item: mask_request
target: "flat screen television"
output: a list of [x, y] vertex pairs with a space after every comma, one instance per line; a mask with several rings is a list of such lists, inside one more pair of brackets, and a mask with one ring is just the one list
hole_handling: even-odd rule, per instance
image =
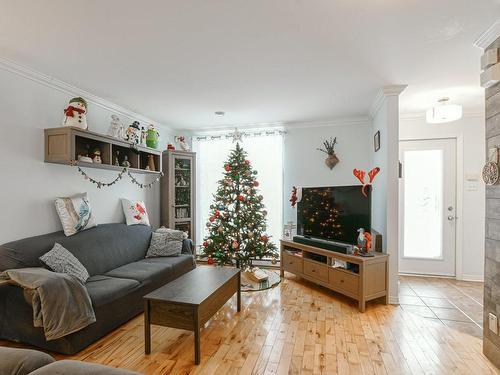
[[302, 188], [302, 197], [301, 201], [297, 203], [297, 234], [302, 236], [340, 242], [350, 244], [356, 244], [357, 237], [359, 228], [363, 228], [369, 231], [371, 228], [371, 190], [369, 186], [365, 190], [367, 197], [362, 194], [360, 185], [353, 186], [344, 186], [322, 187]]

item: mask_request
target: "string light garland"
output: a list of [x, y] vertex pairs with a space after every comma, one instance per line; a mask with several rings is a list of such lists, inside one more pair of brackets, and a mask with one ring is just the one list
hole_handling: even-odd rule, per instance
[[98, 189], [102, 188], [103, 187], [109, 187], [113, 185], [119, 180], [121, 180], [123, 175], [127, 170], [128, 169], [124, 168], [123, 169], [113, 181], [108, 183], [96, 180], [89, 176], [78, 166], [78, 171], [83, 175], [85, 179], [90, 181], [91, 183], [96, 184]]
[[110, 187], [123, 178], [123, 175], [126, 173], [133, 183], [143, 189], [146, 188], [150, 188], [160, 181], [160, 178], [165, 175], [162, 171], [157, 178], [151, 182], [147, 184], [140, 183], [130, 172], [125, 166], [123, 169], [112, 182], [103, 182], [95, 179], [89, 176], [78, 166], [77, 166], [79, 173], [87, 180], [94, 184], [96, 184], [98, 189], [100, 189], [103, 187]]
[[241, 132], [236, 129], [235, 131], [229, 133], [225, 133], [218, 135], [202, 135], [193, 137], [194, 140], [199, 142], [202, 141], [210, 141], [228, 139], [233, 139], [235, 142], [235, 132], [236, 134], [236, 141], [239, 140], [243, 141], [243, 138], [256, 137], [269, 136], [273, 136], [278, 135], [282, 136], [286, 134], [286, 131], [282, 130], [269, 130], [243, 131]]
[[164, 176], [164, 172], [160, 172], [160, 174], [156, 179], [151, 182], [147, 184], [143, 184], [137, 181], [129, 171], [127, 171], [128, 176], [131, 178], [132, 182], [141, 188], [151, 188], [152, 186], [160, 181], [160, 178]]

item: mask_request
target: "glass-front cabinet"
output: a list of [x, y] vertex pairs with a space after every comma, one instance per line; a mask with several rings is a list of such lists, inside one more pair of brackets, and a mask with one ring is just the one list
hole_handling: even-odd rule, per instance
[[163, 169], [165, 176], [162, 180], [161, 203], [161, 224], [166, 227], [183, 231], [188, 233], [188, 237], [196, 244], [195, 217], [195, 203], [196, 181], [195, 174], [196, 154], [192, 152], [178, 151], [164, 151], [163, 156]]

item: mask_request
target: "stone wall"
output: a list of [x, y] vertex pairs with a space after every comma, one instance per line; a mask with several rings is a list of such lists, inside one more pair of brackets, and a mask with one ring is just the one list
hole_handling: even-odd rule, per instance
[[[500, 183], [486, 188], [486, 206], [485, 271], [484, 300], [484, 318], [483, 349], [484, 353], [496, 366], [500, 368], [500, 336], [495, 334], [488, 329], [488, 313], [493, 313], [500, 318]], [[486, 150], [492, 147], [500, 147], [500, 83], [490, 88], [486, 89], [485, 96], [486, 140]], [[500, 38], [489, 47], [490, 48], [496, 48], [500, 47]]]

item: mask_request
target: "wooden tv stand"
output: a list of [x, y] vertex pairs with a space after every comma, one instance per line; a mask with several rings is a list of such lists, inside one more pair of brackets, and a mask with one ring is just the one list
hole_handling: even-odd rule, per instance
[[[280, 265], [281, 277], [284, 277], [284, 271], [289, 272], [315, 283], [359, 301], [359, 311], [365, 312], [365, 302], [385, 296], [385, 303], [388, 304], [388, 255], [376, 252], [374, 257], [363, 257], [339, 253], [290, 241], [281, 240], [281, 260]], [[335, 259], [350, 263], [353, 269], [334, 268]]]

